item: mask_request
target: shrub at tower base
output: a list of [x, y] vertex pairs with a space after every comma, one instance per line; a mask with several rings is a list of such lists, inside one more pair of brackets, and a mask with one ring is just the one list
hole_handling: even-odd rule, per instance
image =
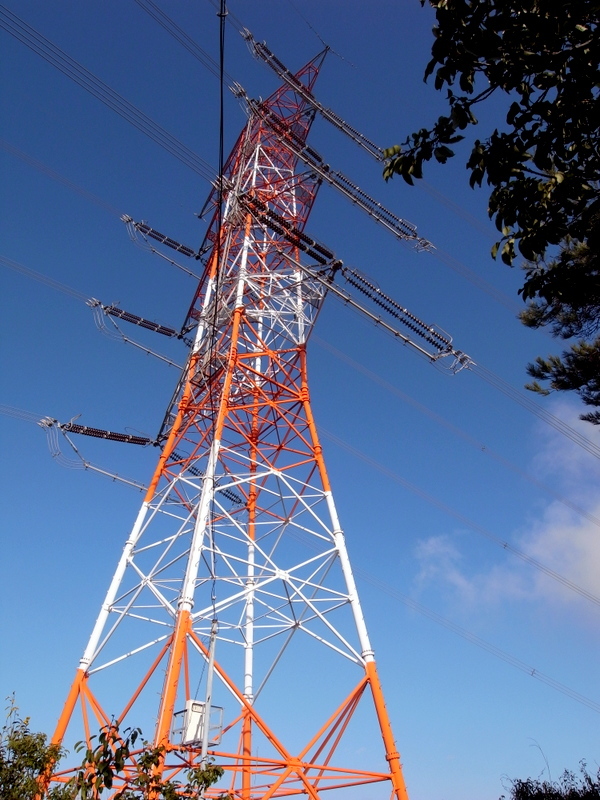
[[[114, 788], [113, 800], [177, 800], [203, 797], [206, 790], [220, 779], [225, 771], [209, 761], [202, 766], [187, 771], [185, 782], [161, 780], [159, 768], [164, 755], [163, 748], [149, 746], [145, 743], [141, 750], [136, 749], [135, 759], [131, 758], [135, 744], [142, 734], [139, 730], [127, 730], [121, 734], [116, 725], [104, 728], [88, 745], [80, 744], [75, 747], [84, 754], [81, 766], [76, 775], [62, 785], [44, 789], [45, 779], [56, 767], [63, 753], [61, 748], [48, 743], [45, 734], [31, 732], [27, 718], [21, 719], [15, 706], [11, 704], [4, 724], [0, 732], [0, 800], [96, 800], [107, 795]], [[126, 785], [122, 782], [126, 768], [128, 775]], [[228, 800], [228, 795], [220, 795], [218, 800]]]
[[[557, 782], [528, 779], [512, 781], [510, 791], [509, 800], [600, 800], [600, 768], [595, 777], [588, 773], [585, 762], [581, 762], [581, 778], [567, 770]], [[504, 796], [501, 800], [505, 800]]]
[[[0, 730], [0, 800], [97, 800], [108, 795], [115, 784], [122, 785], [126, 764], [131, 764], [131, 754], [140, 734], [140, 730], [129, 730], [120, 734], [116, 726], [107, 727], [91, 740], [90, 746], [78, 745], [84, 754], [81, 766], [77, 773], [68, 783], [43, 790], [44, 778], [55, 768], [62, 755], [62, 749], [48, 743], [45, 734], [31, 732], [27, 718], [21, 719], [16, 708], [11, 702], [4, 725]], [[177, 800], [203, 797], [206, 790], [222, 777], [224, 769], [212, 763], [188, 771], [186, 782], [162, 781], [157, 770], [163, 755], [162, 749], [146, 746], [136, 756], [134, 773], [129, 775], [126, 786], [111, 795], [114, 800]], [[582, 761], [580, 777], [567, 770], [557, 782], [528, 779], [517, 779], [511, 782], [508, 800], [600, 800], [600, 768], [595, 777], [588, 773], [586, 766]], [[231, 796], [222, 793], [217, 800], [232, 800]]]
[[[39, 776], [45, 774], [61, 756], [61, 748], [48, 744], [45, 734], [34, 733], [29, 729], [28, 720], [20, 718], [12, 701], [7, 712], [6, 720], [0, 731], [0, 797], [5, 800], [32, 800], [39, 794]], [[60, 791], [47, 795], [53, 800], [62, 800], [71, 796]]]

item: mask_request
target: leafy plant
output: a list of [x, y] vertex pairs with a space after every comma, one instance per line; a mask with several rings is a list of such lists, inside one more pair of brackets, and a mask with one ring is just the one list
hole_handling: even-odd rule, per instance
[[[127, 729], [121, 734], [116, 723], [106, 726], [88, 743], [79, 742], [75, 749], [83, 753], [82, 765], [67, 783], [44, 788], [64, 753], [59, 745], [48, 744], [45, 734], [32, 732], [27, 718], [21, 718], [12, 698], [4, 724], [0, 731], [0, 800], [99, 800], [110, 792], [113, 800], [180, 800], [184, 798], [199, 798], [224, 775], [224, 770], [210, 759], [186, 771], [184, 782], [163, 779], [163, 767], [168, 750], [164, 747], [156, 747], [142, 741], [140, 729]], [[221, 794], [218, 800], [228, 800], [229, 795]], [[136, 744], [142, 745], [137, 751]]]
[[[409, 184], [422, 177], [424, 162], [433, 160], [443, 164], [455, 155], [454, 146], [464, 139], [466, 129], [477, 125], [476, 107], [494, 98], [505, 98], [505, 124], [473, 142], [466, 166], [471, 187], [489, 185], [488, 211], [501, 236], [491, 253], [511, 266], [519, 253], [526, 259], [524, 284], [520, 292], [529, 306], [520, 318], [529, 327], [549, 326], [557, 338], [581, 337], [580, 342], [561, 355], [539, 360], [527, 368], [532, 377], [548, 382], [545, 390], [536, 382], [527, 386], [537, 391], [576, 390], [587, 405], [600, 406], [600, 338], [595, 337], [600, 306], [599, 260], [600, 246], [600, 149], [597, 144], [600, 115], [600, 34], [598, 28], [600, 4], [594, 0], [428, 0], [436, 15], [433, 43], [424, 78], [434, 77], [435, 89], [447, 91], [448, 111], [431, 126], [410, 134], [403, 143], [386, 150], [385, 180], [398, 173]], [[599, 424], [599, 411], [582, 417]]]
[[[21, 718], [13, 697], [10, 697], [4, 724], [0, 730], [0, 797], [4, 800], [34, 800], [40, 794], [40, 777], [48, 772], [64, 753], [58, 745], [48, 744], [45, 734], [31, 732], [28, 718]], [[63, 787], [55, 787], [47, 795], [48, 800], [70, 800], [72, 794]]]
[[121, 734], [116, 723], [104, 727], [97, 737], [92, 737], [91, 744], [77, 743], [76, 750], [86, 750], [81, 768], [72, 782], [73, 800], [99, 800], [104, 790], [112, 790], [119, 782], [121, 786], [113, 796], [114, 800], [177, 800], [203, 797], [205, 790], [217, 782], [224, 774], [223, 768], [214, 764], [211, 760], [186, 771], [186, 782], [163, 779], [162, 769], [168, 750], [163, 746], [153, 746], [145, 741], [140, 752], [134, 752], [135, 745], [142, 735], [140, 729], [127, 729]]
[[[588, 773], [585, 762], [581, 763], [581, 777], [576, 776], [573, 772], [566, 770], [557, 782], [530, 779], [513, 781], [511, 785], [509, 800], [600, 800], [600, 768], [595, 778]], [[504, 796], [499, 800], [505, 800]]]

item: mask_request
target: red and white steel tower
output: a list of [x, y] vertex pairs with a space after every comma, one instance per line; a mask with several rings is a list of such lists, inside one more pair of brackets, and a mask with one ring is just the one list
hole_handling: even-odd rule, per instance
[[[255, 107], [224, 168], [222, 179], [211, 195], [213, 218], [201, 252], [205, 268], [183, 329], [192, 346], [158, 439], [162, 449], [156, 470], [124, 548], [53, 737], [61, 743], [73, 728], [89, 737], [113, 719], [122, 727], [155, 720], [154, 743], [166, 747], [165, 778], [209, 756], [225, 769], [226, 790], [245, 800], [301, 794], [316, 799], [323, 794], [376, 783], [398, 800], [408, 797], [370, 642], [311, 410], [305, 347], [327, 291], [327, 279], [336, 268], [318, 255], [327, 253], [302, 233], [323, 177], [297, 159], [314, 118], [314, 107], [289, 83]], [[347, 744], [353, 728], [365, 739], [381, 741], [381, 761], [372, 768]], [[309, 62], [295, 77], [310, 94], [325, 53]]]

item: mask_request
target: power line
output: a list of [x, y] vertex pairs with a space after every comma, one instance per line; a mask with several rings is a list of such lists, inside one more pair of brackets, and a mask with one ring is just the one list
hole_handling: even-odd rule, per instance
[[80, 64], [5, 7], [0, 5], [0, 26], [15, 38], [64, 74], [170, 153], [182, 163], [210, 182], [214, 179], [214, 169], [201, 157], [181, 142]]
[[[71, 469], [82, 469], [98, 473], [115, 481], [123, 483], [144, 492], [147, 487], [139, 482], [123, 477], [117, 473], [113, 473], [102, 468], [85, 459], [60, 425], [50, 417], [44, 417], [22, 409], [6, 405], [0, 405], [0, 414], [8, 416], [38, 425], [45, 431], [51, 456], [59, 465]], [[59, 430], [78, 458], [75, 459], [69, 458], [62, 453], [58, 437]], [[84, 426], [71, 425], [71, 429]], [[64, 428], [69, 429], [68, 423]], [[129, 437], [134, 439], [139, 437]]]
[[[107, 315], [118, 316], [133, 324], [140, 325], [132, 319], [142, 320], [144, 319], [120, 310], [117, 312], [114, 306], [104, 306], [97, 300], [53, 279], [0, 254], [0, 265], [7, 267], [64, 294], [84, 303], [93, 310], [96, 327], [111, 338], [133, 346], [171, 366], [181, 369], [181, 366], [165, 356], [130, 338], [123, 333], [113, 319]], [[165, 326], [145, 320], [146, 325], [141, 326], [160, 332]], [[109, 318], [117, 333], [109, 330], [104, 322], [105, 315]], [[152, 324], [155, 327], [149, 328]]]
[[116, 216], [120, 217], [123, 213], [96, 195], [92, 193], [65, 177], [55, 171], [39, 160], [34, 158], [23, 151], [15, 147], [5, 140], [0, 139], [0, 145], [5, 151], [58, 182], [75, 192], [85, 199], [103, 208], [110, 213]]
[[[600, 703], [589, 698], [522, 661], [518, 658], [463, 628], [454, 622], [399, 591], [363, 568], [353, 568], [354, 575], [361, 578], [389, 596], [440, 625], [499, 659], [582, 704], [600, 714]], [[290, 531], [290, 535], [306, 543], [304, 538]]]
[[[471, 363], [469, 369], [507, 397], [516, 402], [531, 413], [595, 457], [600, 457], [600, 447], [554, 415], [547, 411], [514, 387], [509, 384], [496, 374], [479, 364]], [[87, 304], [89, 297], [76, 290], [0, 254], [0, 264], [75, 298]], [[570, 504], [573, 509], [587, 516], [585, 513]], [[126, 337], [122, 337], [126, 341], [134, 343]]]
[[0, 264], [6, 267], [22, 274], [28, 277], [76, 299], [86, 303], [90, 296], [88, 296], [52, 278], [25, 266], [5, 256], [0, 255]]
[[[98, 99], [188, 167], [211, 183], [214, 179], [215, 171], [208, 162], [181, 142], [42, 35], [3, 6], [0, 6], [0, 26], [45, 60]], [[210, 56], [150, 0], [135, 0], [138, 4], [191, 53], [213, 74], [218, 77], [218, 65]], [[514, 312], [519, 307], [516, 303], [456, 259], [446, 253], [434, 251], [436, 257], [494, 299]], [[345, 182], [339, 183], [338, 178], [345, 177], [329, 169], [324, 175], [325, 179], [345, 194], [350, 190], [350, 199], [354, 198], [356, 188], [352, 183], [349, 190]], [[393, 219], [390, 228], [393, 232], [398, 223]], [[233, 80], [230, 75], [224, 73], [232, 86]], [[366, 211], [373, 216], [373, 211]], [[56, 178], [64, 183], [64, 179]]]
[[574, 503], [566, 497], [538, 479], [495, 451], [491, 448], [415, 399], [379, 375], [370, 370], [313, 333], [311, 340], [343, 362], [347, 364], [403, 401], [465, 441], [480, 452], [492, 458], [530, 483], [553, 497], [559, 502], [596, 526], [600, 527], [600, 519]]
[[[66, 54], [4, 7], [0, 5], [0, 23], [8, 32], [112, 109], [197, 172], [210, 180], [213, 172], [209, 164], [183, 145], [170, 134]], [[497, 388], [593, 454], [600, 457], [600, 448], [524, 396], [489, 370], [475, 364], [474, 371]], [[45, 276], [41, 276], [9, 259], [0, 257], [3, 264], [43, 282], [80, 300], [87, 300], [83, 295]], [[221, 125], [219, 161], [222, 166], [222, 124], [223, 102], [222, 93], [224, 74], [221, 60], [220, 68], [221, 88]], [[157, 12], [163, 13], [149, 0], [143, 0]], [[168, 31], [182, 32], [176, 26]]]
[[600, 703], [587, 697], [529, 665], [512, 655], [463, 628], [429, 608], [411, 598], [362, 569], [358, 568], [353, 571], [364, 580], [381, 591], [466, 640], [519, 670], [596, 712], [600, 714]]
[[582, 587], [578, 585], [494, 534], [486, 528], [470, 519], [458, 511], [404, 478], [396, 472], [361, 451], [334, 434], [327, 431], [319, 426], [321, 434], [348, 452], [360, 459], [422, 499], [486, 538], [553, 580], [587, 600], [595, 605], [600, 606], [600, 598]]
[[[595, 711], [600, 713], [600, 703], [588, 698], [503, 650], [479, 637], [429, 608], [406, 595], [362, 568], [354, 568], [355, 574], [366, 582], [415, 611], [442, 626], [448, 630], [484, 650], [490, 654], [561, 693]], [[97, 467], [84, 460], [78, 450], [74, 448], [79, 458], [78, 464], [69, 462], [68, 466], [80, 466], [128, 484], [136, 488], [144, 488], [137, 482], [126, 479]], [[0, 413], [22, 420], [39, 424], [40, 416], [28, 411], [5, 405], [0, 405]], [[62, 462], [55, 450], [54, 458], [60, 463]], [[75, 446], [67, 439], [73, 448]]]
[[472, 372], [514, 401], [578, 445], [596, 458], [600, 458], [600, 446], [596, 444], [554, 415], [544, 409], [540, 405], [490, 370], [479, 364], [475, 364], [469, 367]]
[[161, 9], [151, 0], [134, 0], [138, 5], [212, 74], [220, 82], [222, 77], [227, 79], [228, 88], [232, 87], [235, 82], [231, 75], [225, 71], [220, 62], [214, 59]]
[[[333, 111], [322, 104], [308, 91], [269, 49], [266, 44], [255, 41], [250, 31], [236, 18], [235, 27], [248, 43], [253, 54], [273, 69], [277, 75], [296, 91], [329, 122], [344, 133], [379, 162], [385, 162], [384, 150], [349, 124]], [[521, 310], [522, 306], [454, 257], [436, 247], [431, 251], [440, 261], [512, 312], [517, 313]], [[441, 193], [427, 182], [423, 180], [417, 182], [426, 192], [466, 221], [491, 241], [496, 241], [489, 229], [467, 211]], [[203, 57], [198, 59], [204, 63], [203, 59], [210, 58], [194, 41], [187, 37], [193, 48], [201, 52]], [[329, 47], [314, 30], [306, 18], [305, 21], [325, 46]], [[335, 173], [329, 172], [322, 177], [330, 182]], [[169, 26], [178, 27], [161, 11], [162, 16], [168, 21]], [[216, 75], [216, 61], [209, 70]], [[232, 83], [233, 79], [229, 75], [230, 88], [236, 91]], [[151, 0], [136, 0], [140, 5]], [[302, 16], [296, 8], [298, 14]]]

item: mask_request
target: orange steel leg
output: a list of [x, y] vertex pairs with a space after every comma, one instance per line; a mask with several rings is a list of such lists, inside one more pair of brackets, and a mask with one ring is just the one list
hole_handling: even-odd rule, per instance
[[378, 674], [374, 660], [366, 663], [365, 670], [371, 686], [376, 712], [380, 727], [386, 753], [386, 758], [389, 764], [394, 790], [397, 800], [409, 800], [405, 784], [400, 761], [400, 755], [397, 750]]
[[[259, 108], [269, 108], [269, 118], [254, 114], [227, 163], [223, 180], [213, 194], [214, 217], [199, 259], [213, 247], [182, 332], [197, 331], [189, 359], [158, 436], [162, 452], [56, 728], [52, 742], [61, 744], [76, 706], [81, 706], [87, 738], [90, 734], [87, 716], [108, 720], [95, 689], [94, 672], [120, 665], [130, 655], [160, 651], [128, 696], [118, 720], [129, 725], [129, 713], [153, 675], [167, 663], [155, 732], [155, 744], [166, 748], [157, 772], [169, 777], [199, 762], [206, 751], [171, 742], [173, 713], [184, 694], [190, 700], [190, 671], [196, 661], [215, 656], [200, 640], [210, 618], [211, 598], [213, 616], [222, 615], [221, 641], [238, 645], [244, 658], [242, 686], [239, 665], [225, 645], [223, 666], [214, 661], [214, 674], [236, 707], [222, 738], [222, 752], [212, 747], [208, 752], [233, 775], [231, 786], [239, 800], [267, 800], [296, 795], [318, 800], [328, 790], [392, 782], [394, 800], [408, 800], [403, 776], [310, 404], [306, 364], [306, 342], [324, 298], [324, 290], [298, 262], [304, 257], [298, 245], [320, 182], [315, 174], [297, 168], [295, 152], [284, 143], [306, 139], [314, 111], [300, 92], [284, 87]], [[349, 657], [356, 665], [359, 682], [334, 713], [322, 713], [307, 744], [292, 754], [261, 710], [255, 687], [266, 683], [292, 637], [307, 634]], [[335, 764], [355, 709], [370, 690], [389, 768], [376, 772]], [[282, 714], [303, 713], [302, 694], [281, 692]], [[346, 639], [346, 627], [336, 628], [337, 614], [352, 611], [358, 640]], [[300, 688], [311, 693], [322, 664], [310, 658], [314, 673], [304, 676]], [[323, 58], [319, 56], [301, 73], [309, 90]], [[162, 627], [139, 642], [140, 621]], [[129, 652], [126, 625], [136, 625]], [[107, 645], [117, 627], [122, 639]], [[279, 650], [266, 643], [279, 636]], [[95, 663], [101, 651], [105, 664]], [[280, 117], [277, 129], [269, 122]]]
[[156, 731], [155, 742], [157, 746], [165, 745], [169, 741], [173, 715], [177, 694], [180, 673], [186, 645], [187, 636], [191, 629], [190, 612], [186, 609], [180, 609], [178, 613], [171, 651], [166, 673], [163, 695], [161, 701]]

